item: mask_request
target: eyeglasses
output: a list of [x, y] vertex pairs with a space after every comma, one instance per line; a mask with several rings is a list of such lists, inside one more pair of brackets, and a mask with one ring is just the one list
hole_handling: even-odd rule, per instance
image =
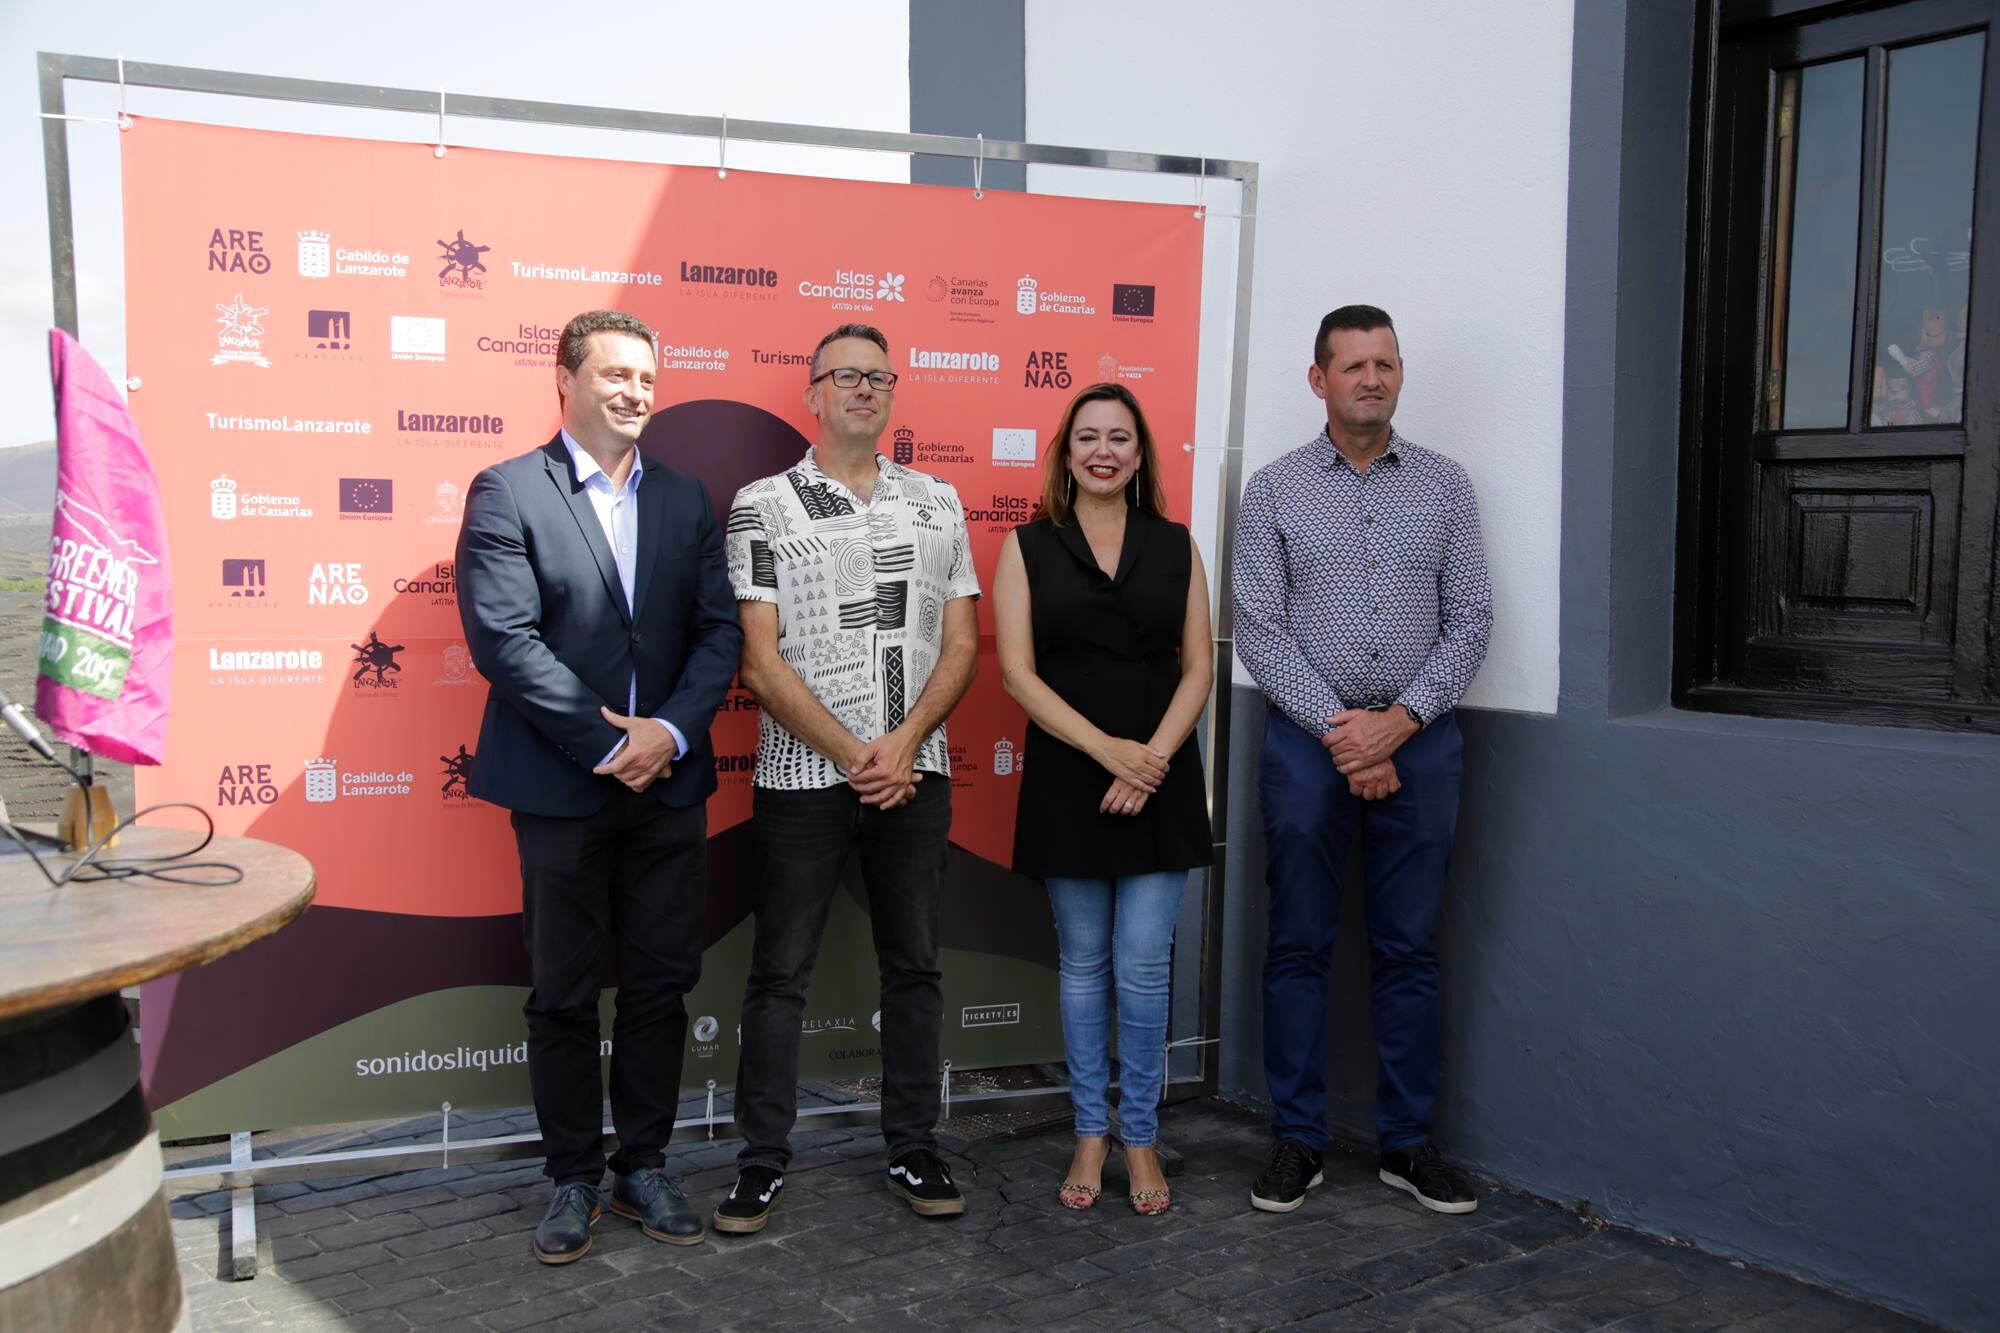
[[857, 369], [842, 367], [826, 371], [813, 378], [810, 383], [816, 384], [822, 380], [831, 378], [836, 387], [844, 389], [856, 389], [865, 378], [870, 387], [880, 392], [893, 391], [900, 377], [894, 372], [880, 370], [865, 373]]

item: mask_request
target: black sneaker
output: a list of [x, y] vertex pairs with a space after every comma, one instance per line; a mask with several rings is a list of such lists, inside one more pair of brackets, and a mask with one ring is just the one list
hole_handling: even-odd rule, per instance
[[966, 1207], [965, 1200], [952, 1181], [948, 1168], [935, 1152], [927, 1148], [917, 1148], [903, 1155], [890, 1166], [887, 1176], [887, 1189], [904, 1198], [916, 1213], [923, 1216], [946, 1216], [962, 1214]]
[[1293, 1140], [1280, 1140], [1273, 1148], [1265, 1170], [1253, 1182], [1251, 1201], [1254, 1209], [1273, 1212], [1291, 1212], [1303, 1203], [1306, 1190], [1323, 1182], [1322, 1154]]
[[782, 1172], [766, 1166], [752, 1164], [742, 1168], [729, 1194], [713, 1213], [713, 1224], [718, 1233], [745, 1234], [761, 1231], [765, 1227], [782, 1191], [784, 1180]]
[[596, 1187], [581, 1183], [571, 1183], [557, 1188], [543, 1219], [534, 1232], [531, 1244], [535, 1257], [544, 1264], [557, 1265], [575, 1261], [587, 1253], [591, 1245], [590, 1227], [602, 1216]]
[[1426, 1142], [1415, 1149], [1382, 1154], [1378, 1167], [1379, 1178], [1388, 1185], [1408, 1192], [1427, 1208], [1441, 1213], [1464, 1214], [1475, 1211], [1479, 1203], [1465, 1174], [1446, 1164], [1433, 1144]]

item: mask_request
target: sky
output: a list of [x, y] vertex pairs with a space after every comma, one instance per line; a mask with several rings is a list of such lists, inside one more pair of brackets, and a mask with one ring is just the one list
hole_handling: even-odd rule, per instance
[[[424, 6], [368, 0], [251, 15], [250, 11], [170, 0], [13, 0], [0, 6], [0, 177], [16, 206], [0, 213], [0, 448], [46, 440], [53, 435], [45, 336], [53, 320], [44, 165], [35, 60], [40, 51], [380, 86], [447, 90], [488, 96], [906, 132], [908, 127], [907, 0], [850, 0], [838, 7], [788, 0], [722, 7], [679, 0], [620, 13], [523, 0], [500, 0], [475, 6]], [[81, 340], [117, 379], [124, 375], [122, 228], [115, 126], [69, 125]], [[436, 118], [129, 89], [125, 108], [134, 114], [309, 132], [435, 142]], [[714, 162], [715, 141], [448, 119], [446, 142], [526, 151], [674, 162]], [[731, 167], [882, 180], [908, 180], [908, 158], [902, 155], [731, 143]], [[116, 115], [117, 89], [71, 82], [67, 108], [73, 114]], [[277, 12], [297, 15], [288, 24], [269, 20]]]

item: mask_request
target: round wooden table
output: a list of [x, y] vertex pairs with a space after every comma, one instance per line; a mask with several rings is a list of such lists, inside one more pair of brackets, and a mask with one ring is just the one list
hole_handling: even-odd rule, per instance
[[[19, 849], [0, 857], [0, 1330], [170, 1330], [183, 1324], [183, 1298], [161, 1185], [162, 1157], [139, 1082], [139, 1059], [119, 989], [221, 957], [273, 932], [303, 913], [314, 893], [313, 867], [296, 852], [256, 839], [218, 837], [194, 859], [240, 866], [244, 879], [230, 886], [169, 883], [142, 877], [70, 884], [55, 890]], [[113, 864], [192, 849], [200, 834], [181, 829], [131, 828], [99, 858]], [[44, 850], [43, 861], [59, 875], [76, 857]]]

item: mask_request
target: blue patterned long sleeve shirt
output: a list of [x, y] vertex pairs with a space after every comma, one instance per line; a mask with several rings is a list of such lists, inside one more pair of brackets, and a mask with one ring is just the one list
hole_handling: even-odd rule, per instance
[[1270, 702], [1312, 735], [1324, 735], [1328, 718], [1345, 708], [1405, 703], [1427, 724], [1456, 706], [1483, 662], [1494, 616], [1475, 493], [1461, 464], [1392, 434], [1386, 451], [1358, 473], [1322, 432], [1314, 440], [1255, 472], [1242, 495], [1232, 576], [1236, 650]]

